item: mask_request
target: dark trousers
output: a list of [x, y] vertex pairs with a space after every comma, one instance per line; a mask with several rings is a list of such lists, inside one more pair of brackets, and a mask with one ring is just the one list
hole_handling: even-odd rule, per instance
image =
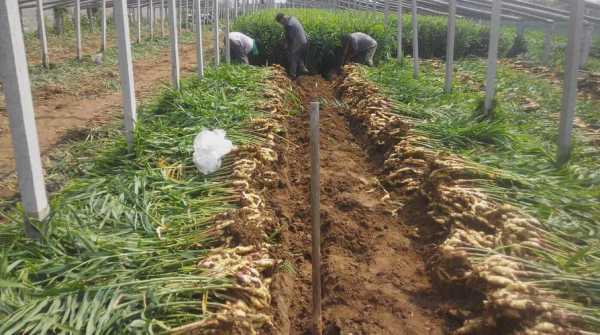
[[303, 45], [293, 51], [288, 51], [288, 73], [290, 77], [295, 78], [297, 77], [298, 69], [302, 72], [307, 72], [307, 70], [304, 61], [306, 56], [308, 45]]
[[230, 57], [232, 62], [242, 63], [247, 64], [249, 64], [249, 60], [248, 55], [244, 53], [241, 44], [238, 43], [233, 41], [230, 41]]

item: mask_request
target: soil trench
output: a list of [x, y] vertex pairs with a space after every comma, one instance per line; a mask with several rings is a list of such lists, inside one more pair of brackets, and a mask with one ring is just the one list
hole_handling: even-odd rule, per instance
[[275, 334], [310, 334], [311, 320], [311, 245], [309, 203], [310, 168], [308, 126], [308, 106], [311, 101], [321, 101], [321, 185], [323, 318], [324, 334], [445, 334], [447, 327], [439, 302], [427, 275], [424, 262], [409, 239], [410, 229], [394, 211], [398, 207], [377, 180], [378, 168], [374, 158], [368, 156], [357, 143], [343, 114], [343, 107], [336, 103], [334, 83], [325, 81], [319, 75], [300, 78], [296, 85], [296, 90], [302, 100], [303, 110], [300, 114], [289, 118], [288, 131], [289, 142], [281, 154], [283, 158], [282, 183], [270, 196], [271, 205], [282, 222], [281, 240], [283, 257], [293, 265], [293, 270], [281, 271], [275, 275], [272, 291], [275, 320]]

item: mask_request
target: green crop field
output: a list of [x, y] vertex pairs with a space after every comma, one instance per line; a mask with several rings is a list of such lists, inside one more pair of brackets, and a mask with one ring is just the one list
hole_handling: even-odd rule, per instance
[[[180, 91], [167, 90], [153, 103], [144, 107], [139, 121], [134, 152], [129, 152], [119, 132], [101, 140], [93, 140], [74, 145], [55, 173], [67, 174], [70, 180], [52, 200], [53, 212], [41, 241], [33, 241], [23, 236], [19, 209], [2, 214], [10, 223], [0, 225], [0, 333], [5, 334], [74, 332], [91, 334], [159, 332], [203, 318], [202, 297], [207, 294], [207, 306], [210, 311], [224, 299], [216, 299], [213, 293], [231, 285], [229, 278], [209, 276], [195, 266], [221, 237], [210, 233], [211, 217], [232, 207], [230, 200], [232, 190], [221, 181], [219, 174], [202, 177], [194, 170], [191, 155], [193, 137], [204, 127], [221, 127], [239, 144], [260, 140], [245, 130], [244, 124], [250, 118], [259, 114], [256, 107], [261, 100], [261, 84], [269, 70], [245, 67], [224, 67], [207, 72], [205, 80], [190, 79], [184, 82]], [[164, 229], [166, 233], [157, 235], [157, 229]]]
[[[302, 9], [294, 10], [286, 9], [281, 12], [298, 17], [303, 22], [309, 41], [308, 61], [307, 66], [315, 72], [320, 72], [324, 68], [334, 66], [341, 48], [341, 38], [343, 34], [360, 31], [369, 34], [378, 41], [378, 48], [375, 58], [377, 62], [396, 55], [397, 45], [397, 17], [392, 15], [387, 27], [383, 25], [383, 15], [357, 11], [332, 12], [313, 9]], [[239, 18], [233, 26], [233, 30], [244, 32], [257, 40], [260, 54], [256, 62], [261, 64], [268, 63], [284, 63], [285, 57], [282, 42], [282, 30], [275, 21], [276, 10], [267, 10]], [[456, 58], [462, 58], [468, 56], [484, 56], [487, 52], [487, 46], [489, 35], [489, 29], [485, 26], [466, 19], [460, 19], [457, 24], [456, 49]], [[446, 35], [446, 19], [439, 17], [425, 16], [419, 18], [419, 52], [423, 58], [441, 57], [445, 55]], [[403, 54], [410, 54], [412, 49], [412, 29], [410, 16], [406, 15], [402, 17], [403, 25]], [[500, 53], [504, 55], [510, 48], [514, 37], [510, 34], [503, 34], [500, 40]]]
[[[512, 23], [502, 22], [495, 97], [489, 114], [483, 111], [490, 30], [488, 21], [458, 18], [452, 92], [444, 91], [447, 21], [443, 16], [418, 15], [419, 74], [413, 72], [411, 15], [391, 16], [385, 26], [383, 13], [353, 10], [266, 8], [235, 17], [230, 28], [256, 39], [259, 52], [250, 65], [206, 64], [203, 78], [190, 74], [198, 64], [181, 64], [186, 74], [178, 90], [163, 82], [157, 94], [140, 104], [132, 143], [125, 142], [120, 119], [82, 134], [53, 154], [44, 165], [51, 212], [42, 223], [29, 218], [16, 198], [0, 201], [0, 334], [266, 334], [308, 334], [312, 326], [313, 280], [322, 281], [323, 334], [421, 334], [594, 335], [600, 330], [600, 100], [592, 94], [577, 95], [571, 158], [566, 164], [557, 164], [558, 132], [563, 100], [566, 35], [557, 32], [549, 64], [542, 66], [544, 34], [539, 27], [528, 29], [520, 40]], [[48, 69], [35, 62], [28, 66], [34, 90], [55, 85], [74, 95], [90, 80], [109, 91], [119, 89], [117, 48], [109, 46], [100, 65], [89, 56], [80, 61], [62, 57]], [[274, 20], [279, 10], [302, 21], [310, 44], [305, 61], [312, 73], [291, 81], [277, 64], [285, 65], [284, 30]], [[236, 147], [215, 173], [201, 174], [195, 166], [193, 142], [202, 129], [223, 129]], [[358, 31], [370, 34], [378, 43], [374, 66], [338, 64], [342, 35]], [[155, 38], [133, 46], [135, 60], [162, 55], [167, 59], [168, 38]], [[313, 101], [320, 105], [320, 143], [311, 138], [310, 111], [315, 112]], [[58, 51], [72, 48], [73, 32], [69, 27], [63, 35], [50, 37]], [[594, 43], [585, 71], [599, 70], [598, 43]], [[35, 34], [25, 35], [28, 58], [40, 52]], [[320, 216], [311, 216], [316, 196], [312, 182], [320, 182]], [[402, 19], [402, 59], [397, 59], [397, 20]], [[195, 43], [194, 30], [181, 33], [181, 44]], [[38, 239], [23, 231], [24, 222], [37, 226]], [[204, 45], [210, 44], [214, 27], [204, 26]], [[333, 82], [327, 74], [337, 68], [342, 69]], [[322, 266], [321, 276], [312, 276], [316, 262]], [[320, 149], [320, 173], [313, 160]], [[317, 259], [313, 251], [319, 244], [323, 258]], [[162, 81], [172, 69], [166, 60]], [[34, 99], [37, 106], [54, 96]]]

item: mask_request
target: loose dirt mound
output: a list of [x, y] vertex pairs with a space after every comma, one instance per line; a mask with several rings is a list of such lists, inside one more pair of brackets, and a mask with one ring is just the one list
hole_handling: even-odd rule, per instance
[[410, 231], [393, 211], [398, 207], [377, 180], [377, 164], [357, 145], [341, 109], [336, 103], [333, 84], [315, 76], [302, 78], [295, 86], [305, 108], [300, 114], [289, 118], [287, 126], [289, 143], [279, 149], [284, 168], [280, 172], [282, 179], [280, 187], [272, 191], [270, 202], [282, 222], [281, 241], [281, 256], [293, 265], [293, 269], [276, 273], [272, 287], [273, 304], [275, 311], [275, 334], [308, 334], [311, 322], [311, 279], [309, 199], [309, 147], [307, 106], [312, 101], [321, 101], [321, 186], [323, 275], [323, 315], [325, 334], [443, 334], [447, 326], [445, 320], [436, 314], [442, 304], [433, 291], [425, 270], [425, 265], [408, 238]]

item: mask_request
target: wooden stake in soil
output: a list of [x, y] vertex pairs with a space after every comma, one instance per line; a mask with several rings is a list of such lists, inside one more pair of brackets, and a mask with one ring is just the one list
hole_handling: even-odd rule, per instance
[[310, 132], [311, 164], [311, 185], [310, 189], [311, 207], [312, 237], [312, 277], [313, 299], [313, 310], [312, 331], [313, 335], [321, 335], [322, 331], [321, 322], [321, 283], [320, 266], [321, 262], [320, 247], [320, 154], [319, 150], [320, 142], [319, 117], [319, 102], [311, 102], [310, 107]]

